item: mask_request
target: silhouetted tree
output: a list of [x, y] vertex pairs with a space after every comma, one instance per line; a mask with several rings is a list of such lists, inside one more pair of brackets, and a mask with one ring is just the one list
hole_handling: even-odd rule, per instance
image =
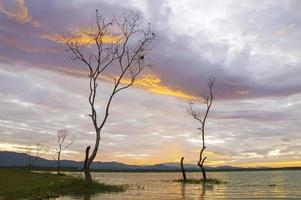
[[31, 168], [31, 162], [32, 158], [30, 157], [32, 157], [32, 153], [33, 149], [31, 145], [27, 145], [25, 148], [26, 152], [27, 166], [29, 171]]
[[[79, 61], [85, 65], [89, 71], [89, 98], [88, 98], [91, 110], [90, 116], [95, 130], [96, 138], [94, 147], [91, 154], [89, 154], [90, 146], [86, 148], [86, 154], [84, 166], [85, 177], [87, 181], [92, 181], [90, 170], [90, 167], [97, 154], [101, 138], [100, 134], [108, 118], [111, 104], [114, 97], [121, 91], [133, 85], [133, 84], [143, 70], [147, 66], [145, 59], [146, 55], [150, 50], [150, 44], [154, 38], [154, 34], [149, 27], [143, 24], [143, 18], [140, 13], [131, 10], [123, 12], [121, 16], [117, 17], [112, 20], [107, 20], [100, 16], [98, 10], [96, 10], [96, 29], [82, 34], [90, 38], [90, 42], [84, 43], [78, 40], [76, 35], [65, 35], [63, 41], [67, 50], [73, 55], [72, 59]], [[102, 113], [102, 117], [96, 110], [95, 102], [96, 100], [97, 88], [102, 78], [110, 79], [114, 84], [109, 96], [104, 105], [104, 110]], [[108, 37], [113, 37], [114, 35], [120, 37], [118, 40], [114, 39], [108, 41]], [[107, 71], [114, 74], [114, 77], [109, 78]]]
[[208, 157], [203, 157], [204, 150], [206, 149], [205, 140], [205, 126], [208, 115], [214, 99], [213, 92], [213, 88], [215, 81], [215, 77], [213, 76], [208, 80], [208, 84], [209, 94], [201, 96], [206, 106], [205, 112], [203, 115], [202, 112], [200, 110], [195, 107], [194, 108], [194, 103], [191, 102], [188, 107], [187, 110], [190, 115], [202, 125], [200, 126], [202, 127], [198, 128], [201, 132], [202, 140], [202, 145], [199, 156], [198, 166], [201, 168], [203, 176], [203, 180], [206, 181], [207, 177], [206, 176], [205, 168], [204, 167], [204, 163], [207, 158]]
[[64, 129], [60, 129], [62, 130], [58, 130], [57, 134], [57, 138], [58, 148], [56, 149], [57, 153], [57, 173], [60, 174], [60, 168], [61, 168], [60, 164], [60, 160], [62, 152], [72, 145], [74, 143], [74, 139], [76, 138], [72, 137], [72, 138], [67, 145], [64, 146], [65, 139], [68, 137], [68, 134], [66, 130]]
[[29, 145], [25, 148], [26, 150], [27, 161], [28, 169], [30, 170], [33, 166], [36, 161], [44, 154], [48, 151], [48, 148], [38, 143], [37, 142], [35, 146]]

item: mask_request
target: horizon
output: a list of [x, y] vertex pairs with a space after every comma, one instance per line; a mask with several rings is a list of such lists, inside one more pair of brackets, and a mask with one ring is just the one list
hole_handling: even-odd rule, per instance
[[[109, 2], [104, 0], [38, 1], [31, 0], [17, 1], [0, 0], [0, 151], [9, 151], [26, 153], [26, 147], [39, 143], [50, 149], [44, 157], [51, 160], [56, 154], [57, 140], [57, 130], [66, 129], [69, 136], [66, 141], [75, 136], [75, 141], [62, 155], [62, 159], [80, 161], [84, 160], [85, 148], [89, 145], [94, 146], [95, 135], [89, 114], [88, 92], [89, 88], [88, 70], [81, 63], [72, 61], [58, 40], [60, 35], [69, 31], [73, 33], [88, 30], [95, 21], [95, 10], [99, 9], [106, 19], [116, 15], [123, 9], [133, 9], [142, 13], [156, 35], [152, 48], [147, 57], [152, 67], [146, 70], [133, 86], [118, 94], [113, 101], [109, 118], [101, 134], [100, 147], [95, 161], [109, 162], [110, 160], [127, 164], [148, 165], [173, 162], [180, 162], [181, 156], [185, 157], [184, 163], [197, 163], [202, 140], [198, 129], [199, 125], [186, 111], [189, 102], [201, 102], [200, 93], [206, 91], [207, 80], [212, 74], [217, 78], [213, 91], [215, 98], [207, 120], [206, 129], [206, 166], [260, 167], [301, 167], [301, 80], [301, 46], [299, 42], [301, 35], [300, 13], [301, 1], [221, 1], [217, 0], [208, 2], [195, 0], [174, 2], [170, 0], [147, 1], [129, 0], [113, 0]], [[96, 103], [101, 115], [104, 102], [108, 97], [113, 81], [114, 69], [101, 79]], [[105, 38], [107, 43], [113, 43], [120, 38], [110, 35]], [[76, 38], [83, 43], [87, 43], [87, 38]], [[125, 79], [122, 84], [127, 84], [130, 79]]]
[[[272, 169], [292, 168], [300, 168], [301, 166], [277, 166], [279, 167], [271, 166], [269, 167], [262, 165], [257, 166], [253, 165], [249, 166], [221, 165], [215, 166], [206, 165], [205, 167], [213, 168], [226, 167], [230, 167], [242, 169], [265, 169], [263, 168]], [[131, 166], [149, 166], [160, 165], [164, 165], [169, 166], [165, 164], [179, 165], [180, 168], [180, 162], [165, 162], [161, 163], [141, 164], [133, 164], [121, 162], [117, 160], [109, 160], [105, 161], [99, 160], [95, 160], [94, 163], [100, 162], [103, 163], [116, 163], [123, 164]], [[65, 159], [60, 160], [63, 161], [80, 162], [84, 162], [84, 160], [79, 160]], [[4, 152], [5, 153], [21, 153], [28, 155], [28, 154], [23, 152], [5, 151], [0, 151], [0, 154]], [[49, 159], [43, 155], [42, 156], [37, 158], [46, 160], [51, 161], [57, 162], [55, 161], [57, 160]], [[185, 165], [195, 165], [197, 168], [197, 163], [183, 163], [185, 167]], [[32, 157], [35, 157], [35, 155], [32, 155]], [[37, 163], [37, 167], [39, 164], [40, 163]], [[32, 166], [35, 167], [35, 165]], [[13, 166], [16, 167], [18, 166]]]

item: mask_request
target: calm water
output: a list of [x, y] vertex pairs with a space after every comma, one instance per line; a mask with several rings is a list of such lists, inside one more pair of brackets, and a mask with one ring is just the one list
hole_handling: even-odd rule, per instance
[[[301, 171], [264, 171], [242, 172], [214, 172], [208, 173], [209, 178], [216, 178], [223, 181], [227, 181], [227, 184], [215, 185], [207, 185], [203, 188], [202, 185], [188, 184], [184, 185], [181, 183], [171, 181], [182, 177], [180, 173], [93, 173], [94, 177], [101, 182], [115, 184], [125, 184], [129, 185], [129, 189], [126, 192], [114, 194], [100, 194], [92, 196], [80, 197], [69, 196], [57, 198], [57, 200], [84, 199], [86, 200], [111, 199], [124, 199], [128, 200], [131, 199], [160, 199], [165, 200], [184, 199], [188, 200], [189, 199], [301, 199]], [[199, 178], [201, 174], [197, 173], [187, 173], [188, 178]]]

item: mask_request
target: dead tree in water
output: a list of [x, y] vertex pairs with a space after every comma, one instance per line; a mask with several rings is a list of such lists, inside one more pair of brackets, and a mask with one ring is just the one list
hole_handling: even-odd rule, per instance
[[208, 84], [209, 94], [205, 95], [203, 95], [203, 99], [205, 103], [206, 107], [205, 113], [203, 117], [202, 114], [199, 110], [195, 108], [193, 103], [191, 102], [188, 107], [187, 110], [190, 115], [202, 125], [200, 126], [202, 127], [198, 128], [201, 132], [202, 140], [202, 145], [199, 156], [198, 166], [201, 168], [203, 176], [203, 180], [206, 181], [207, 179], [205, 170], [204, 165], [204, 163], [207, 158], [208, 157], [203, 157], [204, 150], [206, 149], [205, 140], [205, 126], [208, 115], [214, 99], [213, 92], [213, 88], [215, 80], [215, 77], [213, 76], [208, 80]]
[[[92, 179], [90, 171], [90, 167], [98, 152], [101, 137], [100, 134], [107, 121], [112, 102], [117, 93], [132, 86], [145, 67], [149, 66], [146, 62], [146, 55], [151, 50], [150, 45], [155, 35], [148, 26], [143, 24], [143, 19], [140, 13], [132, 11], [125, 11], [121, 16], [109, 21], [100, 16], [96, 9], [96, 28], [89, 33], [84, 32], [80, 35], [63, 36], [63, 42], [67, 50], [73, 55], [72, 59], [80, 61], [89, 71], [89, 96], [88, 98], [91, 111], [90, 115], [95, 132], [95, 143], [93, 148], [91, 148], [91, 154], [89, 154], [90, 146], [86, 148], [86, 154], [84, 167], [85, 179], [90, 182]], [[97, 88], [102, 80], [110, 81], [113, 85], [108, 98], [104, 103], [102, 112], [98, 112], [96, 109]], [[84, 38], [89, 38], [89, 42], [85, 42]]]
[[183, 181], [186, 182], [186, 174], [185, 169], [183, 164], [184, 158], [183, 156], [181, 159], [181, 169], [183, 177]]

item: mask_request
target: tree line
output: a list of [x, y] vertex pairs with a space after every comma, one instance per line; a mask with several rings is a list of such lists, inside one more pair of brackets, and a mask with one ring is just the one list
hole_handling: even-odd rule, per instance
[[[62, 153], [66, 150], [74, 143], [75, 137], [71, 137], [68, 142], [66, 138], [70, 137], [67, 130], [65, 129], [61, 129], [57, 131], [57, 146], [55, 149], [55, 153], [54, 160], [56, 160], [57, 164], [57, 173], [60, 174], [61, 164], [61, 157]], [[36, 145], [29, 145], [25, 147], [27, 163], [28, 170], [31, 170], [36, 164], [38, 160], [39, 159], [45, 154], [49, 152], [49, 148], [39, 143], [34, 144]]]

